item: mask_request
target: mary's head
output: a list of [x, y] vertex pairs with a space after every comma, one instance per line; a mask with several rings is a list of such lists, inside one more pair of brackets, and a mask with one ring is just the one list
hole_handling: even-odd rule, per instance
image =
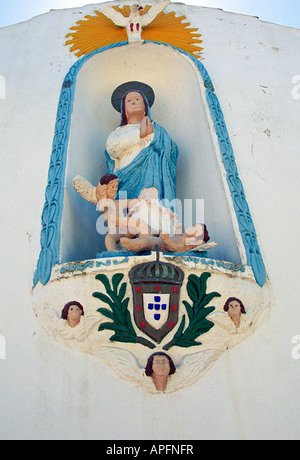
[[122, 102], [122, 108], [121, 115], [122, 113], [121, 127], [129, 123], [130, 123], [131, 116], [135, 118], [138, 117], [143, 118], [148, 115], [148, 103], [142, 93], [138, 91], [130, 91], [123, 97]]
[[111, 101], [113, 106], [117, 111], [121, 113], [121, 126], [128, 124], [128, 118], [129, 112], [134, 113], [139, 108], [141, 109], [141, 113], [143, 113], [143, 116], [147, 116], [151, 119], [150, 113], [150, 109], [154, 103], [155, 95], [153, 89], [148, 85], [144, 83], [136, 81], [131, 81], [122, 84], [115, 89], [112, 95]]

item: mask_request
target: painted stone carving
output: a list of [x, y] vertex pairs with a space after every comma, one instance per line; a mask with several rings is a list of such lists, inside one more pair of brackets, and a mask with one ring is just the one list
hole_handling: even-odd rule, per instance
[[[178, 18], [173, 11], [166, 13], [162, 11], [157, 15], [157, 9], [163, 9], [167, 6], [161, 1], [154, 10], [156, 17], [147, 25], [144, 23], [141, 27], [137, 27], [137, 21], [134, 22], [129, 19], [132, 14], [132, 6], [126, 5], [122, 7], [116, 5], [112, 6], [102, 5], [101, 12], [96, 10], [94, 16], [88, 15], [84, 19], [77, 22], [76, 25], [71, 27], [70, 31], [66, 36], [67, 40], [65, 44], [70, 47], [70, 51], [75, 53], [78, 57], [88, 54], [100, 48], [109, 44], [113, 44], [123, 42], [129, 39], [133, 41], [136, 36], [139, 42], [140, 34], [142, 40], [160, 41], [163, 37], [163, 42], [181, 49], [196, 57], [200, 57], [203, 49], [200, 45], [202, 43], [201, 34], [197, 33], [198, 29], [190, 27], [190, 23], [186, 21], [186, 17], [181, 14]], [[135, 15], [139, 15], [138, 20], [143, 20], [143, 16], [149, 14], [153, 16], [153, 9], [155, 5], [134, 6], [138, 11]], [[109, 17], [114, 10], [116, 14], [122, 15], [124, 23], [121, 27], [116, 25]], [[129, 26], [128, 33], [125, 27]]]
[[[144, 390], [151, 393], [163, 392], [172, 393], [197, 382], [227, 350], [243, 341], [259, 327], [268, 311], [269, 303], [267, 292], [252, 281], [250, 290], [246, 280], [249, 274], [241, 272], [234, 272], [222, 267], [196, 264], [191, 260], [161, 254], [157, 252], [147, 256], [140, 256], [142, 263], [134, 258], [117, 258], [119, 265], [113, 264], [102, 265], [100, 269], [95, 265], [82, 264], [86, 267], [84, 276], [74, 275], [70, 272], [56, 272], [57, 280], [44, 287], [40, 285], [35, 289], [35, 308], [39, 319], [52, 338], [71, 348], [92, 354], [108, 365], [115, 374], [128, 382], [139, 386]], [[62, 310], [53, 306], [54, 298], [63, 298], [69, 282], [86, 298], [84, 312], [78, 324], [70, 323], [62, 317]], [[152, 354], [158, 352], [165, 353], [171, 358], [176, 368], [176, 373], [166, 373], [157, 380], [146, 373], [148, 359]], [[246, 313], [241, 315], [242, 319], [238, 329], [224, 308], [234, 289], [237, 299], [242, 298]], [[66, 308], [63, 317], [66, 318]]]
[[[110, 251], [118, 250], [116, 245], [123, 236], [121, 242], [126, 250], [134, 252], [153, 249], [158, 245], [173, 252], [179, 249], [189, 241], [191, 246], [196, 247], [207, 242], [207, 239], [199, 241], [196, 227], [192, 235], [186, 232], [179, 238], [173, 240], [167, 239], [168, 235], [178, 233], [179, 224], [172, 209], [173, 203], [176, 198], [176, 165], [178, 153], [177, 147], [163, 128], [151, 122], [150, 107], [154, 101], [154, 92], [150, 86], [140, 82], [132, 81], [120, 85], [114, 92], [112, 96], [112, 103], [115, 109], [121, 113], [121, 122], [119, 127], [108, 136], [105, 153], [107, 161], [107, 177], [109, 181], [105, 182], [107, 189], [105, 194], [103, 177], [95, 188], [86, 179], [79, 177], [74, 178], [73, 183], [75, 189], [86, 200], [97, 204], [100, 211], [105, 212], [109, 230], [108, 234], [105, 240], [106, 249]], [[122, 213], [114, 205], [113, 198], [119, 207], [123, 203], [122, 211], [128, 210], [128, 214], [124, 219]], [[152, 235], [159, 236], [160, 233], [166, 234], [166, 243], [160, 239], [151, 239]], [[160, 205], [158, 200], [166, 200], [169, 204], [168, 208]], [[125, 192], [125, 199], [119, 200], [121, 192]], [[138, 240], [129, 241], [138, 234]], [[138, 198], [137, 202], [129, 201]], [[192, 237], [197, 237], [193, 243]], [[111, 236], [116, 234], [121, 237]], [[104, 200], [106, 197], [110, 202]], [[115, 187], [110, 186], [115, 183]]]
[[151, 372], [147, 365], [148, 361], [151, 356], [144, 359], [145, 364], [141, 365], [135, 355], [123, 349], [118, 348], [94, 347], [92, 353], [108, 365], [115, 373], [118, 377], [132, 384], [138, 385], [142, 390], [153, 394], [164, 393], [169, 394], [194, 384], [202, 377], [222, 354], [219, 350], [207, 350], [200, 352], [187, 355], [177, 364], [174, 363], [174, 359], [170, 357], [176, 368], [176, 372], [172, 373], [170, 372], [168, 376], [160, 376], [161, 378], [157, 380], [157, 386], [154, 384], [156, 379], [146, 373]]
[[[62, 207], [64, 192], [64, 174], [66, 162], [69, 135], [71, 122], [70, 117], [73, 105], [76, 80], [76, 76], [83, 65], [91, 58], [105, 51], [113, 50], [113, 47], [108, 49], [104, 48], [83, 58], [72, 66], [63, 83], [58, 109], [56, 127], [50, 164], [47, 189], [45, 197], [45, 203], [42, 215], [41, 248], [33, 281], [34, 287], [40, 281], [44, 286], [50, 281], [52, 269], [61, 261], [60, 254]], [[214, 128], [218, 141], [222, 163], [223, 173], [228, 185], [235, 216], [238, 224], [237, 232], [240, 236], [241, 254], [245, 253], [241, 262], [252, 268], [256, 281], [260, 287], [264, 286], [267, 280], [266, 273], [251, 215], [236, 165], [232, 147], [223, 114], [212, 82], [206, 70], [200, 61], [184, 53], [178, 47], [178, 52], [187, 57], [193, 62], [197, 71], [203, 80], [208, 108], [211, 114]], [[127, 44], [121, 43], [117, 45], [120, 49]]]
[[[205, 224], [197, 224], [181, 233], [182, 227], [178, 220], [176, 215], [171, 209], [161, 206], [158, 199], [158, 190], [153, 187], [142, 190], [138, 198], [130, 200], [122, 199], [115, 200], [118, 189], [119, 178], [113, 174], [107, 174], [100, 179], [99, 184], [95, 187], [82, 177], [78, 176], [73, 179], [73, 187], [85, 200], [97, 205], [108, 225], [108, 233], [105, 238], [105, 244], [107, 251], [117, 251], [126, 250], [130, 252], [138, 252], [152, 250], [157, 246], [167, 252], [186, 252], [192, 250], [205, 251], [217, 245], [217, 243], [208, 243], [210, 238]], [[120, 241], [121, 247], [117, 246]]]
[[[33, 295], [35, 312], [50, 336], [70, 348], [92, 354], [108, 365], [121, 378], [151, 393], [177, 391], [198, 381], [215, 361], [254, 332], [263, 322], [270, 306], [269, 287], [253, 224], [243, 188], [238, 173], [224, 118], [211, 80], [206, 70], [191, 51], [186, 52], [179, 46], [175, 49], [165, 40], [158, 43], [139, 42], [140, 38], [145, 40], [147, 28], [134, 27], [130, 9], [112, 7], [127, 18], [132, 42], [134, 33], [138, 32], [137, 44], [132, 45], [120, 40], [102, 48], [98, 46], [89, 51], [79, 40], [80, 33], [96, 21], [112, 25], [102, 13], [88, 19], [73, 29], [73, 50], [86, 55], [72, 66], [63, 83], [59, 105], [44, 208], [42, 218], [41, 251], [34, 279]], [[209, 259], [202, 252], [217, 244], [210, 242], [206, 226], [200, 223], [184, 230], [179, 228], [176, 210], [171, 203], [176, 196], [176, 173], [178, 150], [175, 143], [164, 129], [153, 120], [150, 111], [155, 99], [154, 91], [149, 85], [134, 80], [121, 85], [113, 92], [112, 106], [120, 113], [120, 124], [107, 138], [105, 154], [107, 173], [95, 186], [83, 178], [77, 177], [73, 180], [74, 189], [86, 200], [96, 205], [107, 221], [109, 230], [105, 242], [109, 255], [96, 256], [91, 260], [72, 258], [61, 259], [61, 221], [66, 218], [62, 211], [64, 200], [64, 189], [74, 175], [65, 177], [71, 121], [77, 74], [89, 58], [103, 57], [105, 50], [110, 60], [112, 50], [127, 51], [131, 64], [134, 60], [134, 51], [163, 48], [178, 58], [190, 61], [206, 98], [200, 99], [211, 114], [210, 127], [216, 134], [218, 159], [222, 180], [227, 181], [226, 196], [230, 202], [229, 211], [239, 246], [241, 262]], [[62, 316], [61, 305], [69, 303], [70, 298], [80, 299], [85, 310], [70, 311], [67, 307]], [[167, 16], [162, 11], [152, 23], [165, 22]], [[162, 206], [161, 199], [169, 200], [169, 207]], [[113, 24], [114, 33], [125, 33]], [[106, 85], [105, 96], [114, 89]], [[171, 224], [172, 231], [165, 231], [165, 224]], [[196, 249], [198, 254], [191, 254], [190, 249]], [[157, 252], [145, 255], [144, 250]], [[151, 11], [150, 6], [139, 13]], [[124, 191], [128, 195], [122, 202]], [[145, 75], [133, 74], [142, 79]], [[113, 126], [105, 134], [104, 140]]]
[[128, 199], [133, 199], [138, 197], [143, 189], [153, 187], [157, 188], [159, 200], [166, 200], [170, 203], [176, 199], [176, 167], [178, 155], [178, 147], [162, 126], [151, 120], [150, 107], [154, 100], [154, 93], [151, 87], [143, 82], [131, 81], [123, 84], [116, 88], [112, 95], [112, 103], [115, 109], [119, 111], [121, 115], [120, 125], [108, 136], [105, 153], [107, 165], [107, 173], [117, 175], [119, 179], [119, 190], [116, 197], [118, 200], [120, 192], [126, 192]]
[[176, 371], [176, 368], [172, 358], [165, 353], [161, 352], [156, 352], [149, 357], [145, 370], [146, 376], [151, 377], [155, 386], [158, 391], [165, 391], [167, 388], [169, 375], [173, 375]]
[[57, 340], [65, 342], [75, 341], [78, 343], [84, 342], [90, 334], [93, 329], [99, 322], [99, 318], [94, 314], [85, 315], [83, 307], [78, 301], [69, 301], [64, 307], [60, 316], [56, 309], [52, 308], [45, 308], [43, 313], [47, 319], [49, 333]]
[[224, 306], [224, 311], [228, 312], [228, 315], [234, 324], [236, 328], [239, 328], [241, 323], [241, 316], [242, 314], [246, 314], [245, 308], [242, 302], [238, 299], [234, 297], [229, 297], [231, 298], [228, 298]]
[[137, 327], [156, 342], [160, 343], [166, 335], [172, 331], [177, 324], [179, 308], [180, 291], [184, 276], [184, 272], [173, 264], [169, 264], [159, 261], [159, 255], [156, 261], [135, 266], [129, 273], [129, 277], [132, 285], [134, 317]]
[[107, 5], [103, 5], [101, 9], [102, 13], [110, 19], [112, 20], [115, 25], [126, 28], [129, 43], [131, 42], [142, 41], [141, 36], [142, 28], [150, 24], [161, 11], [163, 11], [170, 2], [170, 0], [163, 0], [153, 5], [150, 10], [143, 15], [140, 14], [144, 7], [139, 4], [135, 4], [130, 7], [130, 13], [129, 17], [126, 17], [121, 13], [116, 10], [112, 7]]
[[210, 315], [210, 319], [218, 326], [225, 329], [228, 333], [233, 334], [241, 334], [248, 330], [248, 331], [255, 328], [256, 322], [259, 317], [261, 313], [261, 307], [254, 305], [250, 307], [246, 308], [241, 300], [235, 297], [229, 297], [226, 301], [223, 308], [224, 312], [215, 312]]
[[121, 237], [129, 237], [133, 238], [137, 233], [137, 227], [132, 225], [132, 229], [126, 216], [132, 207], [136, 204], [137, 200], [131, 200], [123, 199], [115, 200], [118, 189], [119, 178], [113, 174], [107, 174], [101, 178], [96, 188], [88, 181], [82, 177], [78, 176], [73, 179], [73, 184], [74, 188], [85, 200], [97, 205], [99, 210], [106, 220], [108, 228], [108, 232], [105, 238], [105, 244], [107, 251], [118, 251], [118, 243]]
[[84, 311], [82, 306], [79, 302], [75, 301], [71, 301], [65, 305], [61, 315], [62, 319], [66, 320], [69, 326], [72, 328], [76, 327], [80, 322], [81, 318], [81, 316], [84, 316]]

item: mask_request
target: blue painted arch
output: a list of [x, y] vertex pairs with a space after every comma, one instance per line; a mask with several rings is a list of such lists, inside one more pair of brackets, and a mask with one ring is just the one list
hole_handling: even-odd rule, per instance
[[[71, 127], [71, 120], [77, 75], [84, 64], [95, 55], [114, 48], [125, 46], [129, 43], [126, 41], [98, 49], [78, 60], [70, 69], [66, 76], [62, 85], [58, 106], [52, 150], [48, 175], [48, 182], [45, 194], [45, 201], [41, 221], [42, 226], [40, 239], [41, 249], [33, 281], [34, 286], [40, 281], [44, 286], [49, 282], [53, 266], [60, 263], [60, 249], [62, 214], [63, 210], [65, 176], [68, 146]], [[206, 91], [206, 96], [218, 141], [223, 163], [225, 168], [227, 181], [238, 223], [247, 258], [247, 264], [252, 267], [257, 284], [262, 287], [266, 280], [266, 273], [259, 246], [255, 229], [242, 184], [238, 172], [232, 147], [223, 114], [210, 77], [203, 64], [191, 55], [177, 48], [158, 42], [150, 42], [155, 44], [162, 45], [172, 48], [191, 59], [202, 77]]]

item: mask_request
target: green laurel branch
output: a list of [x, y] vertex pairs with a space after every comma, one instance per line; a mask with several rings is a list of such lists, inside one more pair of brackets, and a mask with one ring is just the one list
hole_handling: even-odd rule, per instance
[[183, 347], [202, 346], [201, 342], [195, 341], [198, 337], [208, 332], [215, 324], [205, 318], [216, 309], [212, 306], [206, 307], [215, 297], [219, 297], [221, 296], [218, 292], [206, 293], [207, 285], [207, 281], [211, 274], [207, 272], [203, 272], [199, 278], [195, 275], [190, 275], [188, 279], [187, 288], [188, 295], [192, 302], [192, 304], [186, 301], [183, 301], [188, 317], [188, 325], [185, 329], [186, 323], [186, 315], [183, 315], [180, 325], [172, 340], [163, 347], [164, 350], [168, 350], [174, 346]]
[[146, 339], [137, 335], [132, 325], [130, 313], [128, 310], [129, 297], [124, 298], [126, 293], [127, 285], [124, 281], [119, 288], [119, 286], [124, 276], [121, 273], [113, 275], [111, 285], [106, 275], [102, 274], [98, 274], [95, 278], [103, 284], [107, 293], [95, 292], [91, 295], [108, 305], [110, 309], [102, 307], [96, 310], [111, 321], [100, 324], [98, 331], [109, 330], [113, 331], [115, 333], [110, 337], [110, 341], [114, 341], [128, 343], [138, 343], [152, 349], [156, 346]]

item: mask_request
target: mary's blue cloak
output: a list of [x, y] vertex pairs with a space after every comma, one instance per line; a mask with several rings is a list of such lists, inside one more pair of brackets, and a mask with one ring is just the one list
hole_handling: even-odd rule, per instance
[[154, 123], [155, 134], [153, 140], [149, 146], [143, 149], [131, 163], [118, 171], [114, 172], [115, 161], [110, 158], [106, 150], [105, 152], [107, 163], [107, 174], [116, 174], [119, 178], [119, 190], [116, 199], [118, 199], [120, 192], [126, 191], [128, 199], [137, 198], [144, 188], [156, 187], [159, 193], [159, 200], [165, 199], [171, 201], [176, 199], [176, 167], [178, 155], [178, 150], [177, 146], [167, 133], [166, 130], [156, 123]]

